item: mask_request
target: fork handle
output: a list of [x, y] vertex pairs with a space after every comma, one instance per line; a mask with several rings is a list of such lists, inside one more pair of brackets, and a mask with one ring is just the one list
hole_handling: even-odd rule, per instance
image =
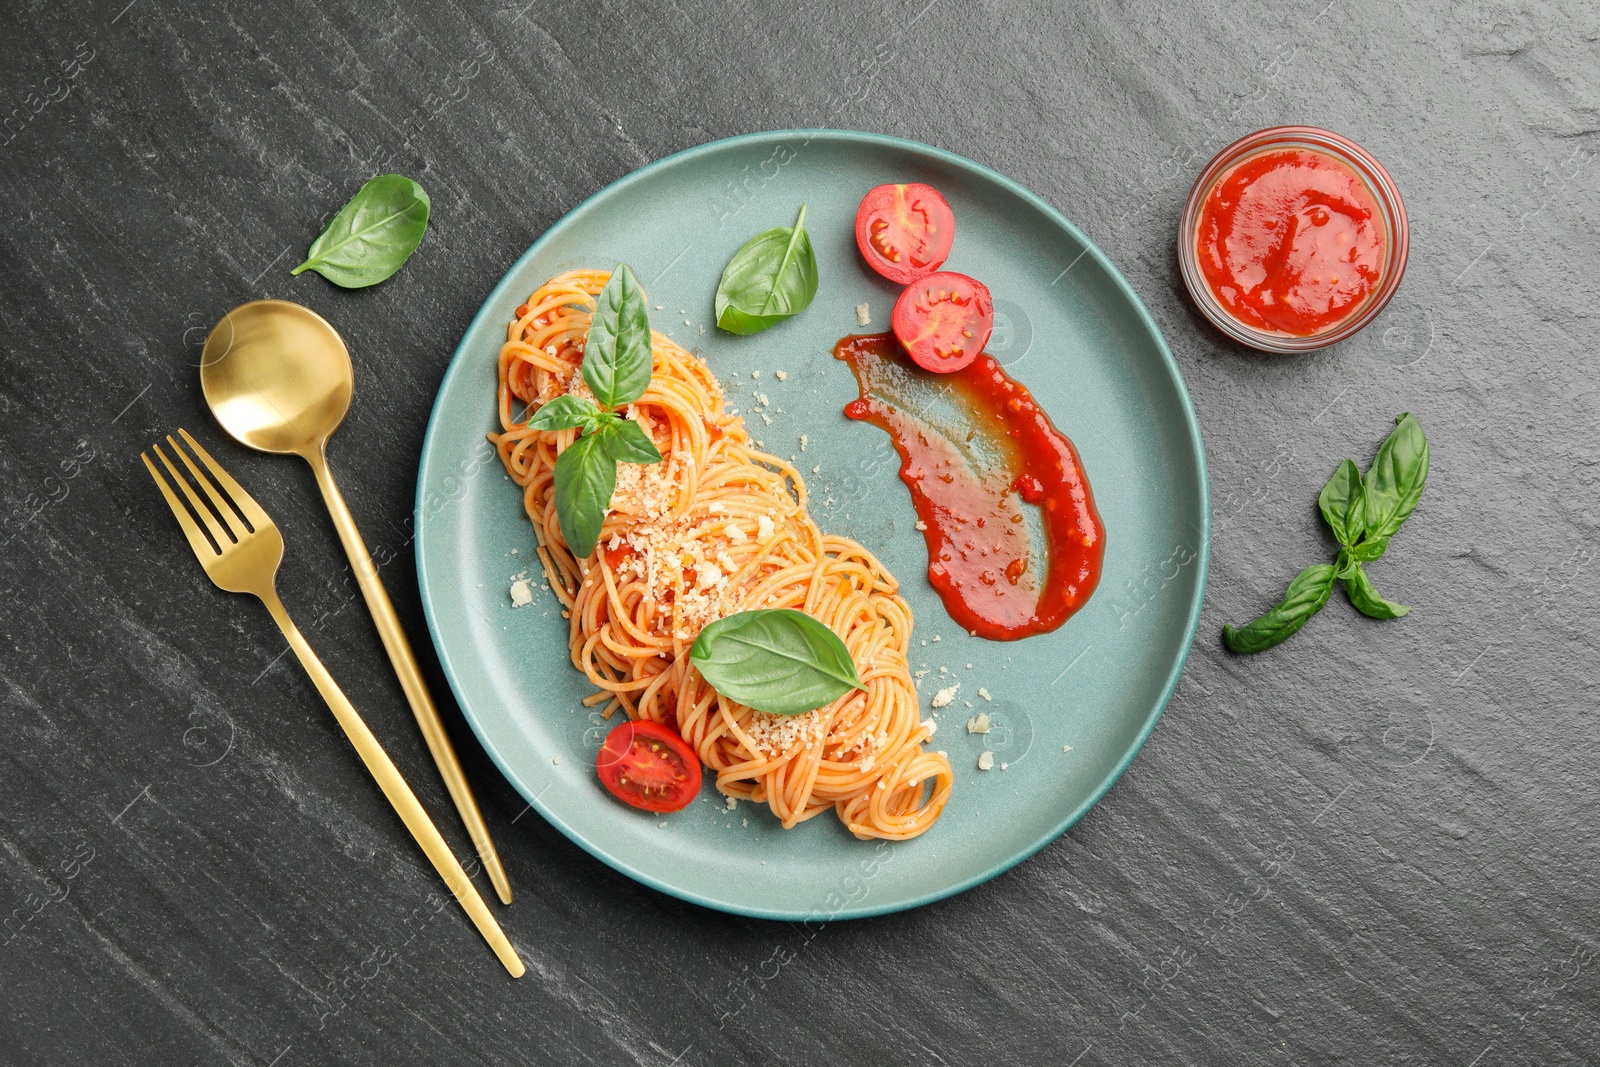
[[511, 887], [465, 773], [428, 688], [414, 652], [354, 520], [336, 484], [324, 453], [320, 449], [304, 455], [313, 469], [324, 500], [381, 639], [420, 730], [490, 880], [502, 902], [509, 905], [513, 899]]
[[444, 839], [374, 735], [308, 644], [274, 590], [268, 589], [261, 598], [378, 785], [498, 958], [513, 977], [521, 977], [525, 972], [524, 964]]

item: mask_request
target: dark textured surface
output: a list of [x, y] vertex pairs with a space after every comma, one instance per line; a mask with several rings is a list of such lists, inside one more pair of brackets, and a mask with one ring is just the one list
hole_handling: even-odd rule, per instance
[[[607, 1063], [1547, 1064], [1592, 1062], [1600, 1037], [1596, 752], [1597, 392], [1592, 338], [1600, 275], [1600, 8], [1581, 3], [1134, 5], [793, 4], [351, 5], [8, 2], [0, 16], [0, 300], [0, 542], [0, 737], [0, 1064]], [[709, 139], [764, 128], [824, 125], [901, 134], [965, 154], [1030, 186], [1084, 228], [1126, 273], [1166, 333], [1192, 392], [1206, 439], [1215, 508], [1214, 555], [1202, 632], [1168, 715], [1123, 780], [1071, 833], [1017, 869], [968, 894], [899, 917], [807, 928], [723, 917], [633, 885], [529, 815], [461, 727], [455, 734], [520, 897], [502, 917], [530, 972], [510, 982], [453, 906], [436, 913], [438, 882], [366, 779], [257, 602], [216, 592], [183, 547], [136, 459], [156, 432], [191, 426], [268, 502], [292, 546], [280, 588], [457, 849], [467, 848], [361, 607], [341, 583], [343, 561], [304, 467], [219, 444], [192, 369], [207, 327], [233, 303], [269, 295], [301, 300], [333, 317], [352, 347], [360, 387], [333, 458], [407, 625], [425, 647], [408, 535], [416, 457], [434, 390], [455, 342], [495, 279], [542, 230], [590, 193], [645, 162]], [[1349, 343], [1309, 357], [1268, 359], [1236, 348], [1204, 326], [1183, 295], [1172, 252], [1175, 219], [1192, 174], [1234, 136], [1283, 121], [1326, 125], [1359, 140], [1387, 164], [1407, 198], [1414, 244], [1404, 287], [1382, 320]], [[1217, 631], [1266, 607], [1301, 566], [1333, 555], [1312, 500], [1341, 456], [1364, 464], [1399, 410], [1416, 412], [1433, 440], [1433, 473], [1421, 508], [1372, 575], [1412, 616], [1379, 625], [1339, 598], [1283, 649], [1246, 660], [1221, 651]], [[407, 172], [432, 193], [435, 221], [417, 257], [384, 286], [351, 294], [287, 272], [327, 214], [377, 169]]]

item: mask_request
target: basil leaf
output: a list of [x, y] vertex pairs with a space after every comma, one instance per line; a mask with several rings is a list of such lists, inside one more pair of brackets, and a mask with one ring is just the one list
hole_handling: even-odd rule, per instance
[[765, 609], [743, 612], [715, 621], [702, 630], [691, 648], [691, 663], [708, 683], [724, 697], [760, 711], [782, 715], [798, 715], [829, 704], [854, 688], [864, 690], [845, 644], [833, 631], [811, 616], [793, 609]]
[[380, 283], [394, 274], [421, 243], [429, 217], [431, 200], [419, 184], [404, 176], [392, 174], [373, 177], [339, 210], [309, 248], [307, 259], [291, 271], [294, 276], [311, 269], [331, 282], [344, 288], [360, 288]]
[[1344, 579], [1361, 568], [1361, 563], [1349, 549], [1341, 549], [1336, 558], [1335, 565], [1335, 579]]
[[647, 464], [661, 462], [662, 455], [641, 426], [630, 420], [613, 417], [603, 428], [602, 435], [607, 455], [614, 461]]
[[816, 258], [803, 224], [808, 206], [802, 205], [794, 226], [770, 229], [753, 237], [736, 252], [723, 271], [715, 297], [714, 309], [719, 327], [731, 333], [746, 335], [760, 332], [804, 310], [812, 301], [819, 285]]
[[1361, 474], [1353, 461], [1345, 458], [1320, 492], [1317, 502], [1322, 514], [1338, 542], [1346, 548], [1353, 546], [1364, 532], [1364, 501]]
[[1349, 550], [1350, 559], [1356, 563], [1372, 562], [1382, 557], [1385, 553], [1390, 539], [1386, 537], [1373, 538], [1369, 536]]
[[1427, 477], [1430, 459], [1428, 442], [1417, 420], [1407, 412], [1396, 419], [1397, 425], [1380, 447], [1363, 481], [1364, 523], [1367, 541], [1382, 541], [1378, 555], [1416, 507]]
[[555, 501], [560, 528], [570, 550], [580, 559], [594, 552], [615, 485], [616, 475], [615, 462], [605, 453], [603, 433], [591, 433], [580, 437], [559, 455], [554, 470]]
[[1396, 604], [1385, 599], [1377, 592], [1369, 577], [1357, 562], [1349, 574], [1341, 574], [1347, 594], [1352, 604], [1362, 613], [1376, 619], [1394, 619], [1408, 614], [1411, 609], [1407, 606]]
[[1225, 643], [1230, 650], [1244, 654], [1259, 652], [1282, 642], [1299, 630], [1309, 618], [1322, 608], [1331, 594], [1336, 568], [1331, 564], [1319, 564], [1305, 569], [1290, 584], [1281, 603], [1240, 629], [1225, 624], [1223, 634]]
[[557, 431], [576, 427], [591, 433], [599, 424], [602, 414], [594, 404], [586, 399], [569, 395], [560, 395], [545, 403], [527, 423], [528, 428], [549, 431]]
[[581, 367], [583, 377], [602, 406], [612, 409], [635, 401], [648, 387], [653, 373], [650, 326], [642, 288], [636, 275], [626, 263], [619, 263], [598, 298], [587, 338]]

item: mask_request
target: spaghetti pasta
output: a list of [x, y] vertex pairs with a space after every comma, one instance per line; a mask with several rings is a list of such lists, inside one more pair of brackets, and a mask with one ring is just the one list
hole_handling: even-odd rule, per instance
[[[823, 534], [807, 513], [805, 481], [789, 463], [754, 449], [740, 417], [725, 410], [721, 385], [704, 362], [658, 332], [652, 334], [653, 374], [648, 390], [623, 413], [647, 432], [664, 456], [660, 464], [618, 464], [617, 485], [595, 552], [576, 559], [561, 535], [553, 493], [555, 460], [579, 432], [530, 430], [526, 419], [542, 404], [566, 392], [590, 398], [579, 369], [592, 310], [609, 272], [573, 270], [551, 279], [517, 309], [498, 359], [500, 432], [489, 434], [510, 476], [521, 486], [546, 576], [569, 619], [571, 661], [599, 690], [588, 702], [674, 728], [716, 774], [717, 787], [727, 796], [767, 804], [786, 830], [830, 808], [857, 838], [907, 839], [923, 833], [937, 820], [949, 797], [954, 777], [945, 754], [923, 750], [934, 724], [923, 721], [908, 661], [913, 618], [894, 578], [868, 550], [851, 539]], [[821, 620], [844, 640], [864, 685], [822, 708], [795, 717], [766, 714], [719, 696], [692, 667], [688, 652], [700, 629], [719, 617], [757, 608], [794, 608]]]

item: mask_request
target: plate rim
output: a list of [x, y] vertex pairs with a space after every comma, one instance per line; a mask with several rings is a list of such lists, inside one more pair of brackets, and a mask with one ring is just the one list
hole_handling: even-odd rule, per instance
[[[1208, 577], [1212, 530], [1208, 468], [1196, 412], [1182, 372], [1153, 316], [1123, 275], [1102, 249], [1060, 211], [1026, 187], [985, 165], [935, 146], [886, 134], [826, 128], [755, 131], [705, 142], [653, 160], [591, 193], [543, 231], [503, 273], [465, 329], [442, 375], [430, 409], [419, 458], [413, 519], [415, 533], [413, 553], [424, 616], [433, 647], [457, 705], [480, 744], [505, 779], [542, 818], [588, 854], [635, 881], [680, 900], [725, 913], [775, 921], [839, 921], [907, 911], [954, 896], [1001, 875], [1055, 842], [1099, 803], [1130, 766], [1161, 719], [1179, 683], [1197, 635]], [[627, 859], [590, 842], [540, 803], [539, 796], [526, 788], [482, 728], [464, 697], [455, 667], [441, 637], [424, 558], [428, 540], [425, 485], [442, 399], [457, 374], [465, 373], [467, 344], [511, 285], [511, 279], [592, 204], [650, 177], [668, 166], [735, 147], [795, 138], [865, 143], [928, 157], [983, 179], [1024, 200], [1073, 237], [1110, 277], [1153, 339], [1180, 401], [1197, 469], [1201, 517], [1198, 555], [1199, 576], [1191, 599], [1182, 650], [1169, 671], [1163, 690], [1126, 753], [1084, 800], [1036, 842], [982, 872], [955, 883], [900, 900], [860, 906], [847, 905], [834, 912], [750, 906], [719, 899], [671, 883], [634, 866]]]

